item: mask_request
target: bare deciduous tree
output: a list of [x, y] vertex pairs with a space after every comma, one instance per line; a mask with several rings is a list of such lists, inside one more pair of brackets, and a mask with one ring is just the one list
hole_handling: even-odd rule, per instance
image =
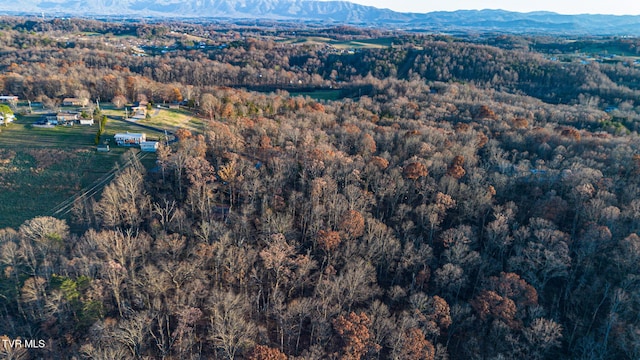
[[249, 306], [245, 299], [240, 295], [229, 292], [217, 293], [212, 300], [209, 311], [209, 321], [208, 338], [216, 348], [220, 349], [228, 359], [234, 359], [237, 353], [249, 348], [252, 345], [256, 331], [256, 327], [249, 319]]

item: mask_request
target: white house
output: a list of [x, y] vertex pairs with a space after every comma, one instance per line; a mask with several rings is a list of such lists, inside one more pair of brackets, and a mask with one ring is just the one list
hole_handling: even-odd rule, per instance
[[18, 102], [18, 97], [16, 96], [14, 96], [0, 95], [0, 103], [5, 103], [14, 104]]
[[157, 141], [142, 141], [144, 142], [140, 142], [140, 147], [141, 151], [146, 152], [156, 152], [158, 148], [159, 144]]
[[126, 132], [128, 133], [120, 133], [114, 135], [114, 139], [117, 144], [121, 146], [134, 146], [146, 141], [146, 133], [132, 133]]

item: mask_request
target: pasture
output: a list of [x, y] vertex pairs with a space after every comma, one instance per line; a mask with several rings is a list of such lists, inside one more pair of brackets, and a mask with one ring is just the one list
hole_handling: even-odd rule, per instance
[[[149, 112], [150, 116], [149, 118], [136, 121], [139, 124], [165, 129], [170, 132], [174, 132], [180, 128], [188, 129], [193, 132], [202, 132], [204, 125], [202, 120], [194, 116], [192, 112], [182, 109], [170, 109], [153, 107]], [[117, 130], [119, 121], [116, 120], [124, 118], [124, 110], [110, 108], [106, 110], [103, 108], [103, 114], [106, 114], [110, 119], [114, 119], [117, 121], [112, 121], [112, 128]], [[140, 128], [138, 132], [143, 131], [147, 132], [147, 136], [159, 138], [165, 134], [155, 134], [151, 131]], [[109, 134], [109, 126], [107, 126], [107, 134]], [[133, 132], [130, 128], [128, 131]]]
[[204, 124], [202, 120], [197, 118], [189, 111], [181, 109], [167, 109], [163, 108], [161, 109], [155, 108], [150, 111], [151, 117], [140, 121], [139, 122], [140, 124], [152, 126], [166, 129], [171, 132], [175, 132], [177, 129], [181, 128], [200, 133], [203, 129]]
[[310, 37], [306, 37], [287, 39], [282, 41], [282, 43], [300, 45], [328, 45], [338, 50], [359, 49], [379, 49], [388, 48], [392, 46], [394, 38], [384, 37], [386, 38], [363, 39], [347, 41], [341, 41], [324, 37], [312, 36]]
[[307, 96], [313, 99], [318, 100], [336, 100], [340, 98], [341, 93], [341, 89], [320, 89], [312, 91], [304, 92], [297, 92], [293, 91], [289, 93], [291, 97], [300, 96]]
[[[54, 208], [71, 197], [99, 182], [110, 173], [128, 149], [112, 146], [110, 153], [96, 153], [94, 141], [98, 125], [88, 126], [59, 126], [52, 128], [38, 128], [30, 125], [39, 119], [39, 115], [19, 116], [16, 122], [0, 128], [0, 228], [10, 227], [17, 228], [25, 221], [36, 216], [51, 215]], [[133, 127], [109, 121], [105, 137], [116, 131], [141, 131]]]

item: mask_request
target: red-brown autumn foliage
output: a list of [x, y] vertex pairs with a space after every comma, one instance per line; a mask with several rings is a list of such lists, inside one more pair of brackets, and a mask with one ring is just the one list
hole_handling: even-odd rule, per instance
[[516, 304], [519, 307], [534, 305], [538, 304], [538, 295], [536, 289], [519, 276], [518, 274], [501, 272], [499, 277], [493, 276], [489, 278], [489, 288], [495, 291], [502, 296], [512, 299]]
[[513, 127], [517, 129], [524, 129], [528, 128], [529, 124], [527, 120], [523, 118], [515, 118], [513, 121]]
[[409, 130], [405, 133], [404, 137], [407, 138], [419, 136], [422, 134], [417, 130]]
[[446, 300], [436, 295], [433, 298], [433, 307], [434, 311], [431, 316], [431, 319], [438, 324], [441, 329], [446, 329], [452, 324], [452, 320], [450, 312], [450, 307]]
[[480, 132], [477, 136], [477, 147], [480, 148], [484, 147], [484, 145], [486, 145], [489, 140], [489, 139], [485, 134], [481, 133]]
[[260, 138], [260, 145], [259, 143], [260, 148], [265, 149], [267, 149], [271, 148], [271, 140], [268, 136], [264, 135]]
[[332, 251], [338, 247], [341, 241], [339, 232], [335, 231], [331, 231], [319, 230], [317, 237], [317, 243], [320, 248], [326, 252]]
[[404, 177], [408, 179], [415, 180], [421, 177], [425, 177], [429, 174], [428, 173], [426, 166], [418, 162], [412, 162], [405, 166], [403, 172]]
[[345, 318], [342, 314], [332, 321], [333, 327], [336, 332], [339, 336], [341, 341], [341, 352], [340, 359], [349, 360], [359, 360], [370, 350], [378, 351], [381, 347], [374, 343], [369, 329], [371, 322], [365, 313], [357, 314], [352, 312]]
[[257, 345], [252, 351], [248, 358], [250, 360], [286, 360], [287, 356], [278, 349], [277, 349], [262, 345]]
[[175, 137], [180, 141], [193, 137], [193, 135], [191, 131], [187, 129], [182, 128], [175, 130]]
[[577, 129], [573, 128], [566, 128], [561, 131], [561, 136], [573, 139], [576, 141], [580, 141], [581, 139], [581, 135], [579, 131]]
[[497, 117], [494, 111], [487, 106], [486, 105], [482, 105], [476, 112], [476, 118], [481, 119], [490, 119], [494, 120], [498, 118]]
[[464, 157], [460, 155], [458, 155], [454, 157], [454, 158], [451, 165], [449, 167], [446, 174], [456, 179], [460, 179], [466, 174], [466, 170], [461, 166], [464, 164]]
[[471, 127], [469, 124], [460, 122], [456, 124], [455, 128], [456, 132], [463, 133], [468, 131]]
[[235, 113], [234, 106], [233, 104], [229, 102], [224, 105], [221, 112], [221, 116], [224, 118], [229, 118], [233, 117]]
[[501, 320], [512, 328], [518, 327], [519, 322], [515, 320], [517, 309], [514, 301], [506, 297], [501, 296], [494, 291], [483, 290], [478, 296], [471, 300], [471, 304], [481, 320], [487, 320], [490, 318], [496, 318]]
[[373, 137], [369, 134], [363, 134], [360, 139], [359, 144], [359, 150], [362, 155], [369, 155], [375, 153], [377, 149], [376, 143]]
[[317, 102], [314, 102], [309, 105], [309, 107], [310, 109], [316, 112], [325, 112], [325, 108], [322, 104]]
[[348, 210], [343, 214], [342, 219], [344, 219], [340, 222], [339, 227], [340, 231], [347, 237], [352, 238], [356, 238], [362, 236], [364, 233], [364, 218], [360, 212], [353, 210]]
[[381, 170], [383, 170], [387, 168], [389, 164], [389, 161], [381, 157], [377, 156], [372, 156], [370, 162]]
[[347, 124], [343, 126], [343, 129], [345, 133], [350, 134], [352, 135], [361, 133], [361, 129], [357, 126], [353, 124]]
[[402, 352], [400, 355], [402, 360], [433, 360], [435, 355], [435, 349], [432, 343], [426, 339], [424, 333], [419, 328], [412, 328], [407, 331], [404, 338]]

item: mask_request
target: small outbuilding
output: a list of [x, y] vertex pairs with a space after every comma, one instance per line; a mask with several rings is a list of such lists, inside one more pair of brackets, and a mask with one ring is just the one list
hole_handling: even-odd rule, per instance
[[109, 144], [100, 144], [98, 145], [97, 146], [97, 151], [100, 152], [109, 152], [110, 150]]

